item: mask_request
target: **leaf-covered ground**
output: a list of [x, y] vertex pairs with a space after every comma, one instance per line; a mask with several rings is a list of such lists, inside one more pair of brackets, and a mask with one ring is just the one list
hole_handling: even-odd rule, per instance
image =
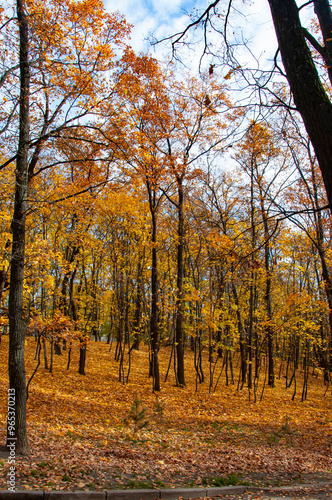
[[[106, 343], [90, 343], [87, 356], [86, 377], [77, 374], [78, 352], [73, 352], [70, 370], [66, 371], [67, 355], [56, 356], [53, 376], [41, 366], [30, 385], [28, 405], [28, 428], [31, 457], [17, 457], [17, 488], [60, 489], [68, 490], [79, 489], [139, 488], [156, 487], [221, 485], [226, 484], [280, 485], [328, 479], [332, 478], [332, 405], [331, 388], [326, 394], [321, 378], [313, 377], [310, 381], [307, 401], [301, 403], [301, 381], [298, 379], [298, 396], [291, 402], [293, 388], [285, 390], [285, 380], [282, 376], [275, 389], [265, 388], [263, 402], [249, 401], [248, 389], [237, 391], [237, 384], [226, 386], [224, 372], [215, 393], [209, 394], [207, 381], [195, 390], [192, 352], [186, 351], [187, 388], [176, 388], [172, 372], [157, 399], [151, 390], [151, 380], [147, 376], [147, 348], [133, 353], [129, 383], [123, 386], [118, 380], [118, 365], [114, 359], [114, 345], [110, 353]], [[8, 380], [7, 375], [7, 361], [8, 339], [4, 336], [0, 345], [0, 430], [4, 446]], [[35, 346], [34, 339], [29, 338], [27, 344], [27, 377], [31, 375], [36, 363], [33, 359]], [[135, 398], [142, 403], [137, 408], [143, 418], [136, 424], [146, 424], [140, 429], [135, 428], [135, 420], [130, 412]], [[4, 472], [0, 477], [0, 488], [6, 488], [6, 472], [10, 465], [4, 456], [0, 461], [0, 465]], [[162, 348], [160, 355], [162, 376], [166, 373], [170, 351]], [[263, 382], [259, 383], [258, 393], [260, 397]], [[208, 380], [208, 366], [206, 362], [205, 373]], [[217, 364], [215, 379], [220, 372]]]

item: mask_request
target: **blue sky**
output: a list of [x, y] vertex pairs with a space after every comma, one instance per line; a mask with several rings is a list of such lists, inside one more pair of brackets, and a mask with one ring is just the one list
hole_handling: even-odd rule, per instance
[[[106, 11], [113, 12], [118, 11], [124, 15], [129, 23], [133, 25], [131, 44], [136, 52], [150, 50], [154, 56], [158, 58], [171, 56], [171, 50], [170, 45], [158, 45], [154, 50], [146, 39], [152, 34], [159, 40], [183, 30], [187, 25], [189, 21], [188, 13], [192, 13], [195, 8], [202, 12], [209, 4], [209, 0], [104, 0]], [[241, 65], [249, 67], [257, 67], [257, 59], [259, 59], [259, 67], [270, 67], [276, 51], [277, 45], [271, 16], [267, 0], [241, 0], [237, 2], [233, 2], [233, 6], [238, 9], [234, 23], [234, 32], [237, 40], [246, 42], [254, 57], [245, 49], [238, 49], [238, 55]], [[180, 49], [184, 57], [194, 71], [198, 68], [201, 50], [198, 46], [195, 52], [190, 52], [188, 61], [187, 56], [183, 54], [184, 49]], [[215, 48], [221, 45], [221, 36], [215, 33], [211, 35]], [[303, 9], [303, 15], [310, 15], [310, 11]], [[306, 0], [299, 0], [300, 5]]]
[[[149, 47], [149, 43], [144, 40], [152, 31], [158, 39], [169, 35], [184, 28], [188, 22], [188, 17], [185, 12], [191, 12], [195, 6], [197, 7], [200, 2], [189, 0], [129, 0], [104, 0], [105, 7], [109, 12], [113, 12], [117, 10], [125, 16], [128, 22], [134, 25], [131, 43], [136, 51], [146, 51]], [[204, 6], [207, 3], [203, 1]]]
[[[105, 8], [110, 12], [118, 11], [124, 15], [129, 23], [133, 24], [131, 43], [136, 52], [151, 50], [156, 57], [161, 57], [162, 53], [166, 57], [170, 57], [171, 53], [170, 46], [158, 45], [156, 49], [151, 49], [149, 42], [145, 40], [152, 32], [158, 40], [185, 29], [189, 21], [188, 13], [192, 13], [194, 8], [204, 10], [209, 4], [209, 0], [134, 0], [104, 0]], [[252, 2], [245, 1], [239, 2], [241, 13], [237, 20], [241, 25], [236, 28], [237, 36], [241, 39], [242, 35], [249, 40], [250, 48], [256, 56], [269, 59], [273, 58], [276, 48], [275, 37], [267, 0], [256, 0]], [[197, 67], [201, 51], [197, 48], [196, 54], [190, 53], [190, 66]], [[221, 42], [220, 35], [215, 34], [216, 47]], [[245, 53], [244, 58], [250, 58], [249, 54]]]

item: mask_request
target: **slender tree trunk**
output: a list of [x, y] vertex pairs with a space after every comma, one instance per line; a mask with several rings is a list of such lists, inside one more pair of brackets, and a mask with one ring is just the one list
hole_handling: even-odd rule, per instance
[[85, 371], [86, 355], [86, 351], [87, 347], [86, 343], [86, 339], [81, 339], [80, 342], [80, 346], [79, 365], [79, 374], [84, 375], [85, 375]]
[[[68, 305], [67, 297], [67, 293], [68, 283], [72, 288], [77, 270], [75, 267], [74, 271], [70, 270], [66, 272], [63, 278], [61, 289], [61, 295], [60, 300], [59, 307], [61, 311], [65, 316], [69, 316], [70, 308], [73, 304], [73, 302]], [[80, 253], [80, 248], [75, 246], [72, 247], [68, 246], [66, 250], [66, 259], [70, 265], [74, 262], [76, 257]], [[72, 224], [72, 228], [73, 230], [77, 221], [76, 215], [75, 214]], [[68, 292], [72, 294], [73, 288]], [[71, 295], [70, 300], [73, 301], [73, 297]]]
[[141, 331], [141, 327], [142, 291], [142, 275], [143, 267], [140, 256], [139, 258], [137, 269], [137, 285], [136, 290], [135, 307], [133, 327], [133, 342], [132, 349], [139, 350]]
[[49, 371], [52, 375], [53, 371], [53, 358], [54, 360], [53, 355], [54, 349], [53, 338], [51, 338], [50, 355], [50, 364]]
[[7, 272], [3, 269], [4, 270], [0, 270], [0, 304], [1, 306], [2, 296], [7, 279], [8, 279]]
[[265, 297], [266, 311], [268, 322], [267, 329], [266, 327], [268, 350], [268, 384], [271, 388], [275, 386], [274, 361], [274, 354], [273, 343], [274, 339], [272, 323], [272, 302], [271, 293], [272, 285], [270, 263], [270, 249], [269, 236], [268, 217], [265, 209], [263, 197], [263, 192], [260, 186], [261, 196], [261, 207], [263, 220], [265, 244], [264, 247], [264, 255], [266, 279], [265, 286]]
[[[256, 273], [253, 269], [250, 274], [249, 299], [249, 315], [248, 322], [249, 320], [248, 329], [248, 358], [249, 362], [248, 367], [248, 388], [251, 389], [252, 387], [253, 359], [254, 339], [253, 340], [254, 332], [254, 319], [255, 305], [256, 283]], [[254, 166], [252, 163], [251, 167], [250, 176], [251, 183], [250, 187], [251, 191], [250, 204], [251, 230], [251, 243], [252, 251], [254, 254], [256, 243], [256, 239], [255, 216], [256, 210], [254, 202]]]
[[178, 177], [178, 202], [177, 206], [178, 212], [178, 231], [177, 254], [177, 291], [176, 314], [176, 328], [175, 332], [177, 360], [177, 378], [179, 386], [185, 386], [184, 359], [183, 322], [183, 275], [184, 269], [183, 262], [184, 240], [184, 210], [183, 206], [184, 202], [183, 192], [182, 179]]
[[157, 242], [157, 227], [155, 191], [151, 187], [148, 181], [147, 184], [149, 195], [149, 202], [152, 221], [151, 244], [152, 242], [152, 258], [151, 281], [151, 307], [150, 328], [151, 352], [150, 373], [153, 379], [153, 391], [160, 391], [160, 383], [159, 362], [158, 358], [159, 344], [158, 319], [158, 283], [157, 260], [157, 250], [156, 246]]
[[47, 369], [48, 369], [48, 364], [47, 353], [47, 349], [46, 340], [44, 336], [43, 338], [43, 342], [42, 340], [43, 346], [44, 362], [44, 368]]
[[70, 366], [71, 358], [71, 349], [72, 351], [71, 342], [68, 350], [67, 364], [67, 368], [65, 369], [69, 370]]
[[252, 388], [253, 358], [253, 334], [254, 312], [254, 274], [252, 271], [251, 275], [249, 302], [249, 316], [247, 348], [248, 350], [248, 379], [247, 377], [248, 385], [249, 390]]
[[153, 240], [152, 257], [152, 268], [151, 273], [152, 295], [151, 312], [150, 327], [151, 347], [152, 351], [151, 362], [151, 373], [153, 377], [153, 391], [160, 391], [160, 382], [159, 371], [158, 352], [159, 348], [158, 341], [158, 296], [157, 269], [157, 250], [155, 246], [155, 230], [153, 235], [152, 242]]
[[241, 385], [239, 380], [239, 387], [242, 390], [246, 380], [247, 372], [247, 345], [245, 332], [241, 316], [239, 301], [237, 291], [233, 278], [231, 284], [232, 288], [232, 292], [234, 299], [235, 305], [237, 306], [236, 311], [238, 328], [240, 340], [240, 348], [241, 366], [240, 370], [241, 378]]
[[[29, 451], [26, 423], [26, 399], [27, 395], [26, 386], [25, 359], [24, 349], [27, 323], [23, 311], [23, 292], [25, 245], [25, 235], [28, 188], [28, 158], [29, 136], [29, 88], [30, 80], [28, 56], [29, 47], [28, 40], [28, 23], [24, 10], [22, 0], [17, 0], [17, 13], [19, 28], [20, 50], [20, 99], [19, 122], [19, 139], [16, 168], [14, 214], [12, 221], [12, 233], [13, 237], [10, 276], [9, 309], [9, 382], [10, 388], [15, 394], [15, 426], [14, 437], [8, 429], [7, 436], [8, 444], [15, 442], [16, 446], [16, 453], [27, 455]], [[10, 439], [16, 437], [16, 442]]]

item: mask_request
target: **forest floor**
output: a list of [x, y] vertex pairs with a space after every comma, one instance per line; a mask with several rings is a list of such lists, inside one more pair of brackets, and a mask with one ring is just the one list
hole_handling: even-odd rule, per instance
[[[209, 393], [209, 367], [206, 358], [204, 368], [206, 381], [196, 387], [192, 352], [186, 350], [186, 388], [177, 388], [172, 370], [164, 383], [170, 354], [169, 347], [160, 350], [161, 380], [161, 391], [157, 398], [151, 391], [151, 381], [148, 377], [148, 352], [146, 347], [132, 353], [130, 379], [125, 386], [118, 381], [118, 364], [114, 359], [114, 348], [104, 343], [91, 343], [88, 348], [85, 377], [78, 374], [78, 351], [73, 350], [70, 368], [66, 371], [67, 353], [55, 357], [53, 375], [40, 366], [29, 388], [28, 411], [28, 431], [31, 453], [30, 457], [16, 457], [16, 489], [71, 490], [101, 490], [117, 488], [203, 487], [242, 484], [257, 486], [281, 486], [332, 480], [332, 403], [331, 388], [326, 392], [321, 375], [310, 377], [307, 401], [301, 402], [302, 384], [300, 370], [298, 374], [296, 397], [292, 402], [294, 386], [285, 390], [285, 376], [276, 377], [276, 388], [265, 387], [263, 399], [260, 401], [264, 380], [259, 381], [256, 403], [247, 388], [237, 391], [237, 381], [227, 386], [224, 371], [214, 392]], [[0, 444], [5, 445], [8, 382], [7, 373], [8, 338], [3, 336], [0, 347]], [[34, 360], [35, 340], [29, 337], [26, 344], [27, 378], [31, 376], [36, 364]], [[10, 463], [3, 453], [0, 459], [0, 489], [7, 489], [6, 478]], [[131, 411], [135, 398], [139, 405], [135, 416]], [[214, 381], [218, 379], [222, 362], [216, 366]], [[238, 370], [235, 363], [234, 375], [238, 377]]]

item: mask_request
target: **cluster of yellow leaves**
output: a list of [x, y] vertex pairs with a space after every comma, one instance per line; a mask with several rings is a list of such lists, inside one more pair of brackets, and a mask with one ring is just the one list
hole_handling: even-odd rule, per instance
[[10, 246], [12, 238], [10, 227], [11, 221], [11, 208], [13, 192], [13, 172], [14, 168], [10, 166], [6, 169], [0, 172], [0, 199], [1, 197], [0, 206], [0, 270], [7, 273], [9, 269], [10, 250]]
[[33, 318], [30, 322], [27, 331], [28, 334], [33, 335], [40, 336], [45, 338], [49, 340], [58, 339], [71, 339], [76, 338], [80, 336], [80, 332], [77, 330], [77, 326], [69, 317], [62, 314], [61, 311], [57, 310], [52, 317], [48, 318], [43, 317], [39, 315]]

